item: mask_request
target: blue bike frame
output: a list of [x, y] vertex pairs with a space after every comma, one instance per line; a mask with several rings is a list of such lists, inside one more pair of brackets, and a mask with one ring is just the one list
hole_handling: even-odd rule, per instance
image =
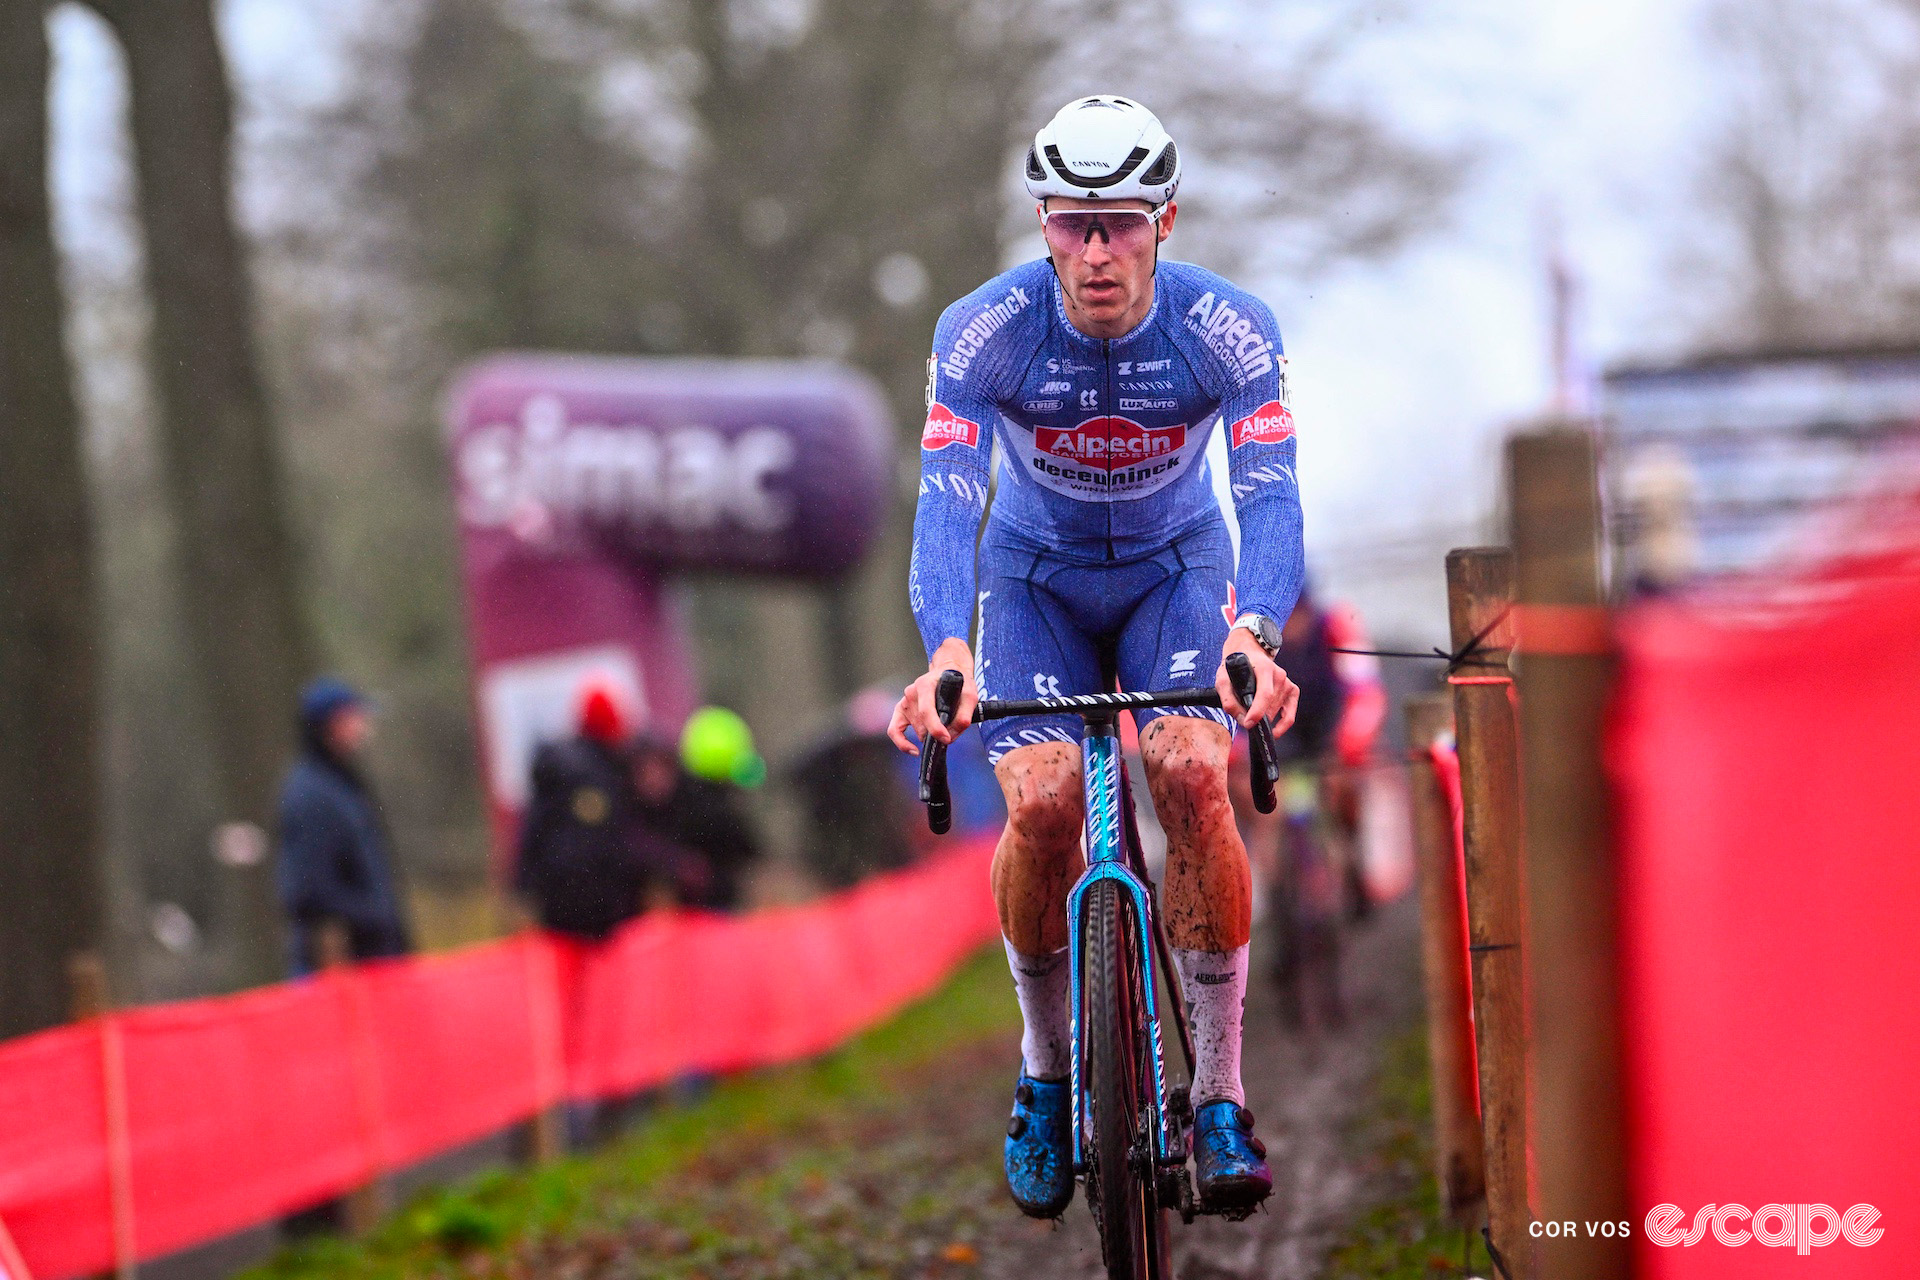
[[1156, 1166], [1184, 1161], [1184, 1153], [1172, 1154], [1160, 1023], [1156, 1010], [1157, 977], [1151, 901], [1148, 888], [1128, 864], [1123, 805], [1130, 803], [1122, 775], [1120, 742], [1114, 720], [1089, 718], [1083, 740], [1083, 772], [1085, 799], [1087, 869], [1068, 895], [1071, 1002], [1070, 1075], [1074, 1172], [1085, 1173], [1086, 1163], [1082, 1137], [1086, 1110], [1081, 1053], [1083, 902], [1089, 887], [1102, 880], [1115, 880], [1126, 889], [1133, 903], [1144, 990], [1140, 993], [1150, 1034], [1154, 1072], [1154, 1153]]

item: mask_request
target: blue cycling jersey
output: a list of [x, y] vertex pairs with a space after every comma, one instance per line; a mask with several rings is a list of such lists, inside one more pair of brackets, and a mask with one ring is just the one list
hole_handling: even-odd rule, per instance
[[1265, 304], [1205, 269], [1172, 260], [1157, 263], [1152, 307], [1139, 325], [1119, 339], [1092, 339], [1071, 326], [1052, 264], [1044, 258], [1009, 270], [949, 307], [940, 319], [928, 368], [928, 403], [910, 581], [910, 601], [929, 656], [947, 637], [968, 637], [976, 601], [975, 544], [995, 465], [999, 471], [987, 536], [999, 528], [1047, 547], [1058, 559], [1087, 564], [1128, 562], [1160, 551], [1221, 517], [1204, 455], [1216, 421], [1227, 424], [1231, 488], [1242, 537], [1232, 606], [1283, 621], [1291, 611], [1305, 571], [1286, 364], [1276, 324]]

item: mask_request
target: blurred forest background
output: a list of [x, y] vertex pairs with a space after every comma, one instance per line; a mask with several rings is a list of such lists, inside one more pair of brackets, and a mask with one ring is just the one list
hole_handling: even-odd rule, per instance
[[[442, 940], [483, 931], [486, 858], [439, 398], [453, 368], [498, 348], [833, 358], [867, 369], [889, 393], [906, 458], [918, 433], [927, 342], [939, 310], [1030, 247], [1014, 161], [1032, 130], [1066, 98], [1098, 89], [1138, 95], [1164, 117], [1190, 167], [1176, 254], [1226, 272], [1301, 283], [1446, 233], [1489, 148], [1470, 128], [1438, 138], [1400, 122], [1355, 69], [1396, 14], [1376, 5], [1285, 0], [1288, 40], [1259, 46], [1226, 34], [1277, 6], [1242, 0], [406, 0], [340, 9], [352, 30], [344, 93], [319, 108], [233, 98], [211, 0], [100, 0], [55, 6], [111, 28], [129, 74], [130, 183], [100, 216], [135, 229], [127, 251], [56, 252], [46, 200], [47, 13], [43, 0], [0, 0], [0, 407], [11, 463], [0, 475], [0, 900], [44, 904], [0, 922], [0, 1034], [59, 1019], [45, 991], [74, 947], [105, 945], [121, 998], [161, 998], [274, 976], [263, 871], [217, 861], [215, 833], [235, 819], [265, 822], [271, 786], [292, 749], [292, 692], [310, 672], [336, 669], [376, 691], [382, 722], [373, 765], [404, 867]], [[1719, 349], [1920, 342], [1920, 5], [1908, 0], [1707, 0], [1700, 32], [1716, 85], [1670, 259], [1679, 328], [1690, 347]], [[863, 683], [906, 674], [921, 660], [902, 592], [913, 488], [906, 474], [882, 549], [855, 579], [824, 591], [736, 580], [682, 580], [710, 697], [746, 714], [776, 766], [825, 708]]]

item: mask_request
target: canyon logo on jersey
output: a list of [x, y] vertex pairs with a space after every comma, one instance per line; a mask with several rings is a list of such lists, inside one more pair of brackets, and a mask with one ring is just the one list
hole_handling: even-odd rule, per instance
[[1294, 427], [1291, 412], [1280, 400], [1270, 400], [1251, 413], [1231, 424], [1229, 438], [1231, 446], [1236, 448], [1251, 442], [1278, 444], [1294, 436]]
[[1185, 423], [1152, 429], [1122, 416], [1092, 417], [1071, 428], [1035, 427], [1032, 466], [1042, 483], [1065, 494], [1105, 498], [1118, 495], [1139, 496], [1155, 491], [1176, 476], [1189, 440]]
[[924, 449], [938, 450], [954, 443], [977, 446], [979, 442], [979, 424], [957, 416], [943, 404], [935, 402], [929, 411], [921, 442]]

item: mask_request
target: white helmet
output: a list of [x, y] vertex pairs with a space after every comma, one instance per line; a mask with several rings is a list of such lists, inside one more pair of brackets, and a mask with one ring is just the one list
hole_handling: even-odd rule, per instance
[[1068, 103], [1036, 135], [1025, 162], [1026, 189], [1036, 200], [1056, 195], [1094, 199], [1144, 199], [1156, 206], [1173, 198], [1181, 173], [1178, 150], [1156, 116], [1139, 102], [1115, 95], [1093, 95]]

